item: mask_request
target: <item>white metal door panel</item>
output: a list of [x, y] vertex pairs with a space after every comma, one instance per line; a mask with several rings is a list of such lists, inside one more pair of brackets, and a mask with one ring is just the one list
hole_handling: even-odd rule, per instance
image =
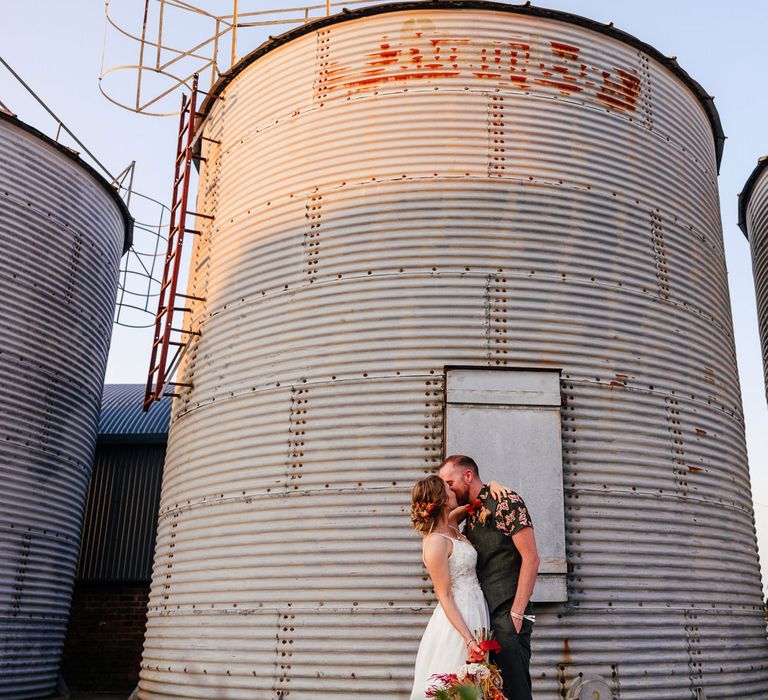
[[[555, 407], [469, 403], [448, 403], [446, 407], [445, 440], [445, 454], [467, 454], [478, 463], [483, 481], [495, 479], [513, 488], [525, 501], [533, 520], [541, 563], [533, 601], [567, 601], [565, 582], [566, 569], [560, 411]], [[488, 382], [489, 371], [457, 370], [458, 385], [453, 380], [454, 372], [448, 374], [448, 399], [467, 396], [468, 390], [475, 400], [482, 400], [482, 389]], [[514, 386], [502, 387], [511, 380], [514, 385], [516, 372], [495, 372], [498, 380], [493, 395], [497, 397], [504, 393], [515, 396]], [[519, 375], [523, 379], [530, 379], [529, 371]], [[473, 386], [472, 374], [476, 375], [476, 381]], [[555, 381], [558, 375], [549, 373]]]

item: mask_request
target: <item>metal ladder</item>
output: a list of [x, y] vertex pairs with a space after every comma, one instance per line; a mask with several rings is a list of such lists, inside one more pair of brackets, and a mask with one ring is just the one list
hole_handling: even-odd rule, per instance
[[[154, 334], [143, 408], [146, 412], [152, 404], [165, 396], [178, 396], [177, 392], [166, 393], [168, 387], [191, 387], [191, 384], [170, 381], [191, 338], [201, 334], [197, 331], [174, 327], [174, 313], [191, 311], [188, 307], [176, 305], [178, 297], [188, 301], [205, 301], [201, 298], [180, 293], [177, 290], [185, 234], [199, 235], [201, 231], [187, 228], [187, 215], [210, 219], [214, 217], [188, 211], [189, 185], [195, 135], [196, 106], [198, 91], [198, 75], [194, 74], [191, 96], [182, 96], [168, 239], [154, 328]], [[176, 350], [170, 352], [172, 345]]]

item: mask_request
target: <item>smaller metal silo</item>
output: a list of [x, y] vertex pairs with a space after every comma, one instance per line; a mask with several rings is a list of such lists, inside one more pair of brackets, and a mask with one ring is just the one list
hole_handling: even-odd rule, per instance
[[761, 157], [739, 196], [739, 226], [749, 241], [752, 260], [755, 285], [759, 328], [766, 382], [766, 393], [768, 398], [768, 156]]
[[117, 287], [119, 260], [130, 244], [131, 220], [126, 206], [106, 180], [70, 150], [6, 113], [0, 113], [0, 362], [0, 697], [18, 699], [48, 696], [54, 690], [66, 628], [79, 547], [83, 506], [89, 481]]

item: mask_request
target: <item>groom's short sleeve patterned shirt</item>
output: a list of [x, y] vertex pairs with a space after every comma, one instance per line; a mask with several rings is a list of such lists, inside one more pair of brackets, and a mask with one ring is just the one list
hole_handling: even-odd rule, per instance
[[478, 495], [478, 499], [484, 504], [482, 509], [469, 516], [468, 521], [468, 526], [473, 527], [484, 524], [491, 515], [496, 529], [510, 538], [526, 527], [534, 527], [528, 510], [523, 500], [517, 493], [510, 491], [509, 495], [498, 499], [495, 510], [492, 514], [485, 506], [490, 496], [488, 486], [484, 486]]
[[513, 536], [526, 527], [534, 527], [527, 508], [522, 498], [514, 492], [510, 492], [508, 496], [499, 499], [497, 505], [494, 515], [495, 524], [498, 530], [510, 537]]

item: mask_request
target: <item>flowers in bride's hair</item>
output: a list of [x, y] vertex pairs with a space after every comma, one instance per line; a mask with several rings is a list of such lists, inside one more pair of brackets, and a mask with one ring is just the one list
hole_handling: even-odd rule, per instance
[[422, 502], [412, 505], [412, 514], [416, 517], [422, 520], [428, 520], [436, 510], [438, 508], [438, 504], [434, 502]]

